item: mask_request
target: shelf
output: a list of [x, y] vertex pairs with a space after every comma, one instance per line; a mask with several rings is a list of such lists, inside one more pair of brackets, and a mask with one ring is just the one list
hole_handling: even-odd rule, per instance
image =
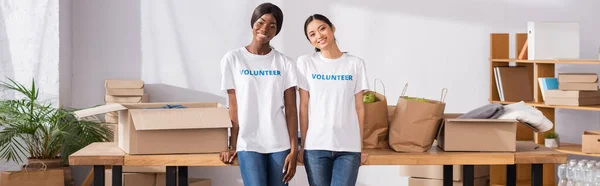
[[[600, 105], [588, 106], [572, 106], [552, 105], [547, 105], [542, 102], [525, 102], [525, 104], [536, 107], [545, 108], [556, 108], [565, 109], [580, 110], [599, 111], [600, 111]], [[517, 102], [497, 101], [490, 101], [491, 103], [510, 104], [517, 103]]]
[[585, 156], [596, 157], [600, 157], [600, 154], [590, 154], [581, 152], [582, 146], [579, 144], [564, 143], [560, 143], [559, 147], [557, 148], [552, 148], [555, 150], [564, 153], [568, 154]]
[[490, 61], [495, 62], [509, 62], [528, 63], [551, 64], [570, 64], [574, 65], [578, 64], [595, 65], [600, 65], [600, 60], [588, 59], [581, 59], [565, 60], [567, 59], [561, 60], [529, 60], [509, 59], [490, 59]]

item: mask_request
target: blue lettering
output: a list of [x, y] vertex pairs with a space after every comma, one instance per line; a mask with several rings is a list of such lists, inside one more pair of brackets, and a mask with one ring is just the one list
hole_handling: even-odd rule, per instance
[[281, 71], [277, 70], [253, 70], [243, 69], [241, 70], [240, 71], [240, 75], [261, 76], [281, 76]]
[[312, 79], [321, 80], [325, 80], [342, 81], [352, 81], [352, 75], [330, 75], [316, 74], [312, 74]]
[[280, 70], [276, 70], [276, 74], [277, 76], [281, 76], [281, 71]]
[[259, 71], [260, 75], [263, 76], [265, 75], [265, 71], [261, 71], [263, 70]]

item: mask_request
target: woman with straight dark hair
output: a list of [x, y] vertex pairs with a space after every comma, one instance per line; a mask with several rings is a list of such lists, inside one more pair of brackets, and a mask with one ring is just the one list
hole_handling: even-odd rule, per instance
[[298, 159], [304, 163], [311, 186], [355, 186], [361, 162], [365, 160], [366, 154], [362, 153], [362, 131], [364, 120], [364, 109], [362, 99], [364, 90], [368, 89], [366, 70], [364, 60], [360, 58], [347, 53], [341, 52], [337, 45], [334, 33], [336, 29], [329, 19], [322, 15], [316, 14], [309, 17], [304, 24], [305, 36], [315, 48], [316, 52], [299, 57], [297, 63], [300, 99], [300, 124], [302, 140]]
[[297, 150], [297, 133], [296, 88], [297, 80], [292, 59], [288, 57], [271, 47], [270, 42], [281, 30], [283, 22], [283, 14], [280, 8], [270, 3], [265, 3], [256, 7], [251, 18], [251, 25], [253, 37], [252, 41], [249, 45], [232, 50], [226, 53], [221, 62], [222, 81], [221, 86], [222, 90], [227, 91], [230, 114], [233, 125], [231, 134], [229, 150], [220, 154], [221, 161], [231, 164], [237, 155], [244, 186], [286, 186], [295, 174]]

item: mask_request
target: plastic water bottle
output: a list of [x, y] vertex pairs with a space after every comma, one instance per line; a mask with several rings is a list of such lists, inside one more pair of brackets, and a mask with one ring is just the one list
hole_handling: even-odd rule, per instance
[[595, 186], [600, 186], [600, 162], [597, 162], [595, 167], [596, 169], [595, 168], [594, 178]]
[[576, 178], [575, 170], [577, 162], [577, 161], [573, 159], [569, 161], [567, 167], [567, 186], [574, 186], [576, 185], [575, 176]]
[[567, 173], [568, 165], [566, 164], [561, 164], [560, 166], [559, 164], [558, 171], [559, 182], [558, 186], [567, 186]]
[[586, 165], [584, 169], [584, 176], [583, 183], [584, 181], [584, 186], [594, 186], [591, 184], [594, 184], [594, 179], [595, 167], [595, 163], [591, 161], [589, 161]]
[[585, 180], [585, 166], [587, 162], [587, 160], [580, 160], [577, 165], [575, 169], [575, 186], [584, 186]]

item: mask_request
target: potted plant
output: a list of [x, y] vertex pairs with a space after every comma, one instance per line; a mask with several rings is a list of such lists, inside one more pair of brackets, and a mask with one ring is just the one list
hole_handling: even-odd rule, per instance
[[[109, 141], [112, 137], [112, 132], [105, 126], [92, 121], [78, 120], [70, 109], [68, 110], [61, 107], [54, 107], [50, 104], [44, 103], [38, 100], [39, 90], [32, 79], [31, 87], [28, 88], [12, 79], [8, 78], [9, 82], [0, 82], [0, 90], [4, 89], [22, 94], [16, 97], [20, 99], [6, 100], [0, 100], [0, 135], [0, 159], [27, 165], [42, 164], [49, 168], [67, 165], [69, 155], [94, 142]], [[27, 162], [23, 162], [26, 158]]]
[[559, 139], [558, 134], [555, 134], [557, 133], [550, 131], [552, 132], [547, 132], [545, 135], [545, 146], [551, 148], [555, 148], [559, 147]]

